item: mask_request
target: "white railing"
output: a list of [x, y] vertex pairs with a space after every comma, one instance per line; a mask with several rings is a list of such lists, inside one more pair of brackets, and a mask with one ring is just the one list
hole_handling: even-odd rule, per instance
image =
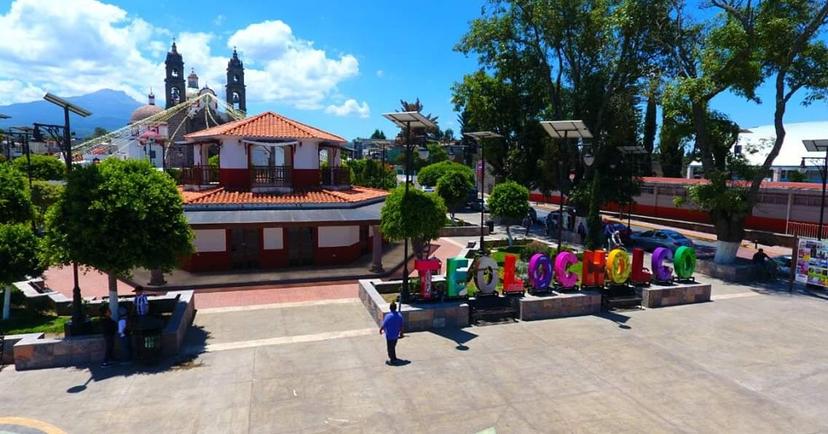
[[[794, 222], [788, 221], [786, 227], [786, 233], [792, 235], [803, 237], [818, 238], [819, 224], [800, 222]], [[823, 224], [822, 231], [822, 238], [828, 238], [828, 227]]]

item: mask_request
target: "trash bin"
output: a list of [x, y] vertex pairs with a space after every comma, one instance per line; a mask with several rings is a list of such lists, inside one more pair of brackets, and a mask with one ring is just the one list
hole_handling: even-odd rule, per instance
[[136, 361], [143, 364], [154, 364], [159, 361], [161, 354], [161, 329], [145, 329], [143, 330], [135, 330], [133, 334], [133, 349]]
[[494, 232], [494, 221], [492, 220], [487, 220], [486, 223], [487, 226], [490, 234]]

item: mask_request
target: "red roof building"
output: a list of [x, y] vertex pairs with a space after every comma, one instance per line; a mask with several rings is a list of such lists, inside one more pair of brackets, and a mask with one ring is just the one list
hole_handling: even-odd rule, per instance
[[[186, 135], [187, 146], [193, 146], [194, 166], [181, 169], [181, 190], [186, 215], [195, 233], [196, 253], [184, 263], [189, 271], [210, 271], [243, 268], [270, 268], [297, 265], [326, 265], [349, 263], [373, 251], [375, 267], [380, 267], [382, 245], [378, 230], [380, 209], [387, 195], [387, 191], [350, 186], [350, 171], [342, 166], [342, 147], [346, 142], [342, 137], [271, 112], [267, 112]], [[218, 167], [209, 165], [207, 160], [218, 155]]]

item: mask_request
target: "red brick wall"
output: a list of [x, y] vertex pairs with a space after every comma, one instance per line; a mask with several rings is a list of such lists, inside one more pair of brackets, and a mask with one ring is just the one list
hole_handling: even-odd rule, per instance
[[361, 255], [361, 243], [358, 242], [350, 246], [324, 248], [316, 247], [314, 254], [314, 260], [316, 265], [329, 265], [344, 264], [352, 262], [359, 258]]
[[193, 272], [210, 271], [224, 271], [230, 269], [230, 256], [228, 252], [204, 252], [200, 253], [196, 253], [183, 261], [181, 269]]

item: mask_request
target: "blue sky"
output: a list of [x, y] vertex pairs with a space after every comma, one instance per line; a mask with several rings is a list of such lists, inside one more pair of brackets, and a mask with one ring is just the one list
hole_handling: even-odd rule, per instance
[[[451, 100], [451, 85], [476, 68], [476, 62], [451, 49], [467, 29], [469, 21], [480, 14], [481, 0], [423, 0], [408, 4], [376, 0], [354, 1], [194, 1], [0, 0], [0, 28], [6, 29], [0, 45], [0, 104], [40, 98], [44, 89], [70, 96], [106, 87], [123, 89], [143, 102], [146, 89], [152, 87], [160, 97], [163, 93], [163, 58], [173, 37], [177, 39], [189, 73], [190, 66], [214, 89], [223, 88], [223, 69], [235, 43], [248, 69], [248, 112], [275, 111], [349, 138], [368, 135], [378, 127], [390, 135], [395, 129], [380, 114], [397, 109], [401, 98], [411, 100], [419, 96], [427, 111], [439, 116], [441, 127], [458, 130]], [[772, 91], [765, 86], [760, 93], [766, 104], [757, 105], [726, 94], [713, 103], [745, 127], [772, 123]], [[791, 104], [786, 120], [790, 122], [826, 119], [828, 105], [822, 103], [806, 108]], [[49, 62], [69, 57], [70, 70]]]

